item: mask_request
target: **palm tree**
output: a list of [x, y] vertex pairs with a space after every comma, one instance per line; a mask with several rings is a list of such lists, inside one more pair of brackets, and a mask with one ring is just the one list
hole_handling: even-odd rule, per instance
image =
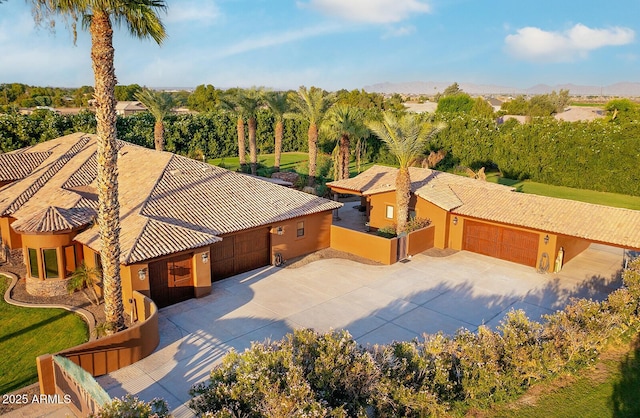
[[322, 122], [328, 109], [332, 104], [334, 96], [328, 94], [323, 90], [317, 87], [312, 87], [308, 89], [302, 85], [295, 93], [289, 95], [291, 106], [295, 113], [288, 113], [287, 117], [308, 121], [309, 122], [308, 135], [309, 169], [308, 185], [312, 187], [315, 186], [317, 163], [318, 127]]
[[399, 168], [396, 179], [397, 236], [405, 232], [408, 218], [411, 183], [409, 168], [416, 158], [422, 154], [427, 141], [443, 128], [443, 125], [423, 121], [421, 115], [407, 114], [400, 117], [389, 111], [384, 111], [382, 121], [371, 121], [367, 123], [368, 128], [385, 143], [391, 152], [398, 160]]
[[330, 136], [339, 137], [337, 146], [338, 150], [338, 162], [335, 168], [336, 180], [340, 180], [349, 178], [350, 149], [350, 141], [354, 138], [361, 138], [366, 135], [367, 130], [363, 123], [364, 113], [360, 108], [342, 104], [344, 105], [336, 105], [330, 108], [321, 126], [321, 131]]
[[236, 109], [249, 119], [247, 121], [248, 130], [250, 157], [251, 173], [256, 176], [257, 172], [257, 145], [256, 141], [257, 121], [257, 114], [263, 103], [263, 96], [262, 89], [253, 88], [245, 90], [239, 90], [234, 99]]
[[264, 101], [273, 113], [275, 121], [274, 136], [274, 167], [275, 171], [279, 171], [280, 167], [282, 147], [282, 143], [284, 132], [284, 117], [289, 109], [287, 95], [282, 92], [267, 92], [264, 96]]
[[101, 247], [101, 252], [106, 321], [114, 333], [125, 327], [120, 272], [120, 247], [119, 242], [120, 228], [118, 192], [115, 93], [116, 78], [114, 65], [113, 24], [125, 26], [133, 36], [142, 39], [152, 37], [159, 45], [167, 35], [157, 12], [166, 10], [165, 0], [31, 0], [36, 22], [53, 22], [58, 16], [70, 21], [75, 36], [77, 22], [81, 20], [83, 27], [89, 30], [92, 42], [91, 55], [95, 81], [94, 97], [96, 104], [97, 136], [97, 155], [98, 223]]
[[163, 119], [171, 112], [174, 106], [173, 96], [171, 94], [164, 92], [156, 92], [149, 89], [143, 89], [143, 90], [135, 94], [136, 99], [146, 106], [149, 111], [153, 116], [155, 120], [154, 129], [154, 139], [155, 149], [159, 151], [164, 151], [164, 123]]
[[243, 173], [246, 166], [245, 143], [244, 113], [244, 109], [238, 106], [235, 99], [235, 94], [239, 94], [237, 88], [232, 90], [227, 90], [220, 98], [220, 105], [223, 110], [231, 113], [237, 115], [237, 128], [238, 148], [239, 164]]
[[[95, 289], [95, 286], [101, 274], [100, 270], [94, 267], [90, 267], [83, 261], [75, 270], [71, 276], [69, 281], [67, 284], [67, 289], [70, 294], [77, 290], [81, 290], [85, 296], [92, 304], [96, 305], [100, 304], [99, 298]], [[90, 290], [93, 297], [93, 301], [89, 296], [88, 290]]]

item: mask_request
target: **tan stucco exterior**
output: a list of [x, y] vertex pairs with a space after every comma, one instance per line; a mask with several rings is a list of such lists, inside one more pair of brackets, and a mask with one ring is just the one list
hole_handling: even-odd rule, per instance
[[[330, 246], [332, 218], [332, 212], [323, 212], [312, 215], [291, 219], [284, 222], [273, 224], [270, 231], [271, 235], [271, 257], [272, 263], [277, 253], [281, 254], [284, 260], [290, 259], [322, 249]], [[304, 222], [304, 236], [300, 237], [297, 236], [297, 225], [300, 221]]]
[[16, 249], [22, 247], [21, 235], [15, 232], [10, 226], [15, 219], [11, 217], [0, 217], [0, 234], [2, 238], [2, 244], [7, 248], [12, 249]]

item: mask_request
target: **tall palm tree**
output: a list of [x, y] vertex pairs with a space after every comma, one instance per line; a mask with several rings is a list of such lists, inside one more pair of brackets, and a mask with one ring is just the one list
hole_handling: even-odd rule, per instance
[[284, 92], [266, 92], [264, 96], [264, 100], [274, 116], [275, 121], [274, 136], [274, 168], [276, 172], [280, 170], [282, 147], [282, 142], [284, 134], [284, 115], [288, 112], [289, 108], [287, 96]]
[[252, 88], [251, 89], [239, 90], [234, 99], [236, 107], [247, 119], [250, 159], [251, 173], [255, 176], [257, 173], [257, 145], [256, 141], [257, 121], [257, 113], [263, 105], [263, 96], [262, 89]]
[[396, 179], [397, 233], [399, 235], [406, 232], [406, 227], [408, 218], [411, 183], [409, 168], [416, 158], [423, 153], [426, 142], [442, 129], [443, 125], [423, 121], [421, 115], [407, 114], [400, 117], [389, 111], [384, 111], [382, 121], [370, 121], [366, 124], [372, 132], [382, 140], [397, 159], [399, 164], [399, 168]]
[[338, 137], [338, 162], [335, 168], [336, 180], [349, 179], [350, 147], [351, 139], [364, 137], [368, 131], [363, 123], [364, 113], [362, 109], [352, 106], [342, 104], [332, 106], [328, 111], [326, 116], [320, 128], [322, 132], [330, 136]]
[[286, 114], [289, 117], [309, 121], [308, 136], [309, 168], [308, 186], [315, 186], [316, 177], [317, 161], [318, 127], [322, 122], [329, 107], [333, 104], [334, 96], [317, 87], [312, 87], [308, 89], [303, 85], [297, 91], [289, 96], [291, 107], [294, 112]]
[[147, 89], [143, 89], [143, 90], [135, 94], [136, 99], [146, 106], [149, 111], [153, 116], [155, 120], [154, 129], [154, 141], [155, 149], [159, 151], [164, 151], [164, 118], [169, 114], [170, 114], [174, 106], [173, 96], [171, 94], [164, 92], [158, 92]]
[[158, 13], [167, 9], [164, 0], [32, 0], [35, 22], [53, 22], [56, 17], [61, 17], [71, 23], [74, 35], [76, 34], [76, 22], [81, 21], [84, 28], [89, 30], [92, 42], [91, 55], [95, 81], [94, 97], [96, 104], [97, 136], [97, 181], [99, 206], [98, 215], [98, 224], [101, 243], [101, 252], [106, 321], [113, 333], [125, 328], [120, 271], [120, 247], [119, 243], [120, 227], [118, 193], [115, 92], [116, 79], [114, 65], [113, 24], [125, 26], [133, 36], [143, 39], [150, 37], [160, 44], [166, 36], [165, 30]]
[[237, 89], [231, 89], [224, 92], [224, 93], [220, 98], [220, 105], [223, 111], [226, 111], [236, 115], [237, 119], [237, 123], [238, 153], [240, 166], [243, 172], [246, 166], [245, 134], [244, 115], [244, 109], [237, 105], [234, 95], [239, 94]]

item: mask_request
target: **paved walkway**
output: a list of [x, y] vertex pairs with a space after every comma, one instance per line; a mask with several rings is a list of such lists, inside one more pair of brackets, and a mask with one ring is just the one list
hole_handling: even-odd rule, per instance
[[531, 268], [463, 251], [444, 257], [433, 257], [423, 254], [415, 256], [408, 262], [387, 266], [364, 265], [341, 259], [321, 260], [296, 269], [264, 268], [215, 283], [211, 295], [165, 308], [160, 311], [160, 346], [152, 355], [135, 364], [97, 379], [112, 397], [132, 393], [146, 400], [159, 396], [167, 400], [176, 417], [193, 416], [186, 404], [189, 399], [188, 391], [191, 386], [206, 379], [211, 370], [231, 348], [243, 352], [254, 340], [279, 339], [296, 328], [313, 328], [319, 331], [345, 328], [363, 345], [411, 339], [440, 331], [451, 334], [461, 327], [475, 331], [481, 323], [495, 328], [509, 309], [524, 309], [532, 320], [563, 307], [571, 297], [589, 297], [600, 300], [621, 284], [618, 275], [622, 260], [622, 250], [593, 246], [568, 263], [560, 274], [540, 275]]

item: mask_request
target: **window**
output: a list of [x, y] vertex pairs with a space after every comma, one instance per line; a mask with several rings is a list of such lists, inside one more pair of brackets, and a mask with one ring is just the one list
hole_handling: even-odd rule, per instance
[[386, 205], [386, 218], [389, 219], [393, 219], [394, 217], [394, 206], [390, 205]]
[[102, 272], [102, 267], [101, 256], [99, 252], [95, 252], [97, 253], [94, 253], [94, 264], [95, 268]]
[[32, 248], [28, 248], [29, 267], [30, 271], [30, 276], [33, 278], [39, 278], [39, 271], [38, 260], [37, 258], [38, 252], [37, 250]]
[[65, 276], [67, 277], [71, 275], [75, 270], [77, 266], [76, 261], [75, 246], [72, 245], [63, 247], [64, 254], [65, 258]]
[[304, 226], [304, 222], [302, 221], [298, 222], [297, 223], [297, 237], [303, 237], [305, 233]]
[[43, 249], [42, 252], [44, 264], [45, 276], [48, 279], [59, 278], [58, 262], [57, 255], [57, 249]]
[[415, 220], [416, 218], [416, 210], [410, 208], [409, 211], [409, 220]]

